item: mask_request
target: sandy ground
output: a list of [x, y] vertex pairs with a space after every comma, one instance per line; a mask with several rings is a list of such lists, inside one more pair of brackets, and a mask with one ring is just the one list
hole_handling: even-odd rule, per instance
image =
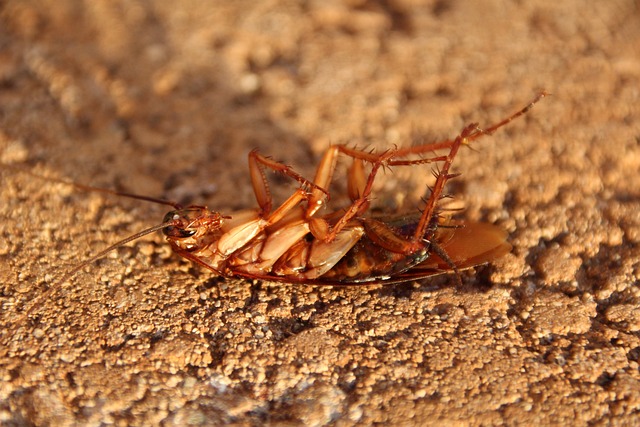
[[[0, 425], [371, 425], [604, 425], [640, 424], [640, 294], [640, 6], [639, 2], [394, 0], [218, 2], [184, 1], [16, 1], [0, 2], [0, 154], [2, 178], [0, 236]], [[332, 288], [224, 280], [172, 254], [160, 235], [145, 237], [84, 268], [59, 293], [36, 299], [70, 267], [121, 238], [161, 221], [166, 207], [86, 191], [26, 173], [211, 206], [226, 212], [255, 205], [246, 166], [246, 154], [255, 147], [310, 177], [322, 153], [333, 142], [380, 148], [452, 137], [468, 122], [492, 123], [523, 106], [543, 88], [552, 93], [525, 116], [460, 154], [453, 169], [464, 174], [448, 190], [467, 205], [461, 217], [495, 223], [509, 231], [513, 252], [489, 266], [464, 273], [461, 287], [449, 276], [388, 287]], [[431, 174], [428, 167], [387, 173], [378, 189], [379, 201], [388, 209], [402, 203], [415, 209]], [[287, 179], [272, 179], [278, 201], [296, 188]]]

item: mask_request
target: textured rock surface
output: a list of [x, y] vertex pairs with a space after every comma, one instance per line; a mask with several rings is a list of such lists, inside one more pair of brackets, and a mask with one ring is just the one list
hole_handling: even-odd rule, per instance
[[[144, 238], [83, 269], [55, 296], [38, 301], [29, 321], [23, 316], [25, 307], [69, 267], [126, 235], [160, 222], [165, 208], [97, 193], [87, 193], [4, 166], [0, 194], [0, 425], [298, 424], [473, 425], [640, 423], [640, 316], [638, 308], [640, 271], [640, 16], [638, 2], [382, 1], [243, 2], [153, 1], [6, 1], [0, 7], [0, 161], [50, 177], [217, 207], [224, 212], [255, 205], [246, 168], [246, 155], [254, 146], [310, 177], [324, 149], [334, 141], [381, 148], [409, 143], [418, 134], [429, 140], [452, 137], [470, 122], [490, 123], [523, 106], [541, 88], [553, 93], [526, 116], [460, 154], [453, 169], [464, 174], [449, 189], [467, 205], [464, 217], [497, 223], [509, 231], [514, 252], [495, 263], [464, 275], [462, 288], [449, 276], [395, 286], [340, 289], [222, 280], [172, 254], [160, 235]], [[377, 203], [410, 204], [423, 194], [431, 172], [426, 169], [398, 170], [384, 177]], [[274, 194], [280, 200], [296, 186], [275, 177]]]

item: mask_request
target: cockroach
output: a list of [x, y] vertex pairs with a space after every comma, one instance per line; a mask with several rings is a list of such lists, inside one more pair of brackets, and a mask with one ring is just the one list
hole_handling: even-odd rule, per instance
[[[78, 271], [116, 248], [150, 233], [161, 230], [175, 253], [224, 277], [236, 277], [273, 282], [319, 285], [352, 285], [389, 284], [417, 280], [443, 273], [454, 273], [459, 278], [459, 271], [495, 260], [511, 250], [506, 232], [492, 224], [473, 222], [454, 222], [439, 207], [447, 182], [458, 175], [449, 171], [460, 148], [469, 145], [478, 138], [492, 133], [527, 112], [548, 93], [542, 91], [525, 107], [495, 124], [482, 128], [476, 123], [469, 124], [453, 139], [378, 152], [361, 150], [344, 145], [331, 145], [320, 161], [313, 180], [304, 178], [289, 166], [254, 151], [248, 155], [250, 177], [258, 208], [224, 215], [200, 205], [183, 206], [163, 200], [74, 184], [81, 189], [101, 191], [169, 205], [173, 207], [161, 223], [126, 238], [108, 247], [70, 270], [38, 298], [42, 298], [54, 291]], [[370, 209], [373, 185], [381, 169], [428, 164], [437, 164], [434, 184], [421, 209], [402, 215], [376, 214]], [[328, 189], [334, 177], [337, 160], [340, 155], [352, 161], [347, 171], [347, 192], [351, 203], [345, 208], [324, 212], [330, 195]], [[280, 206], [274, 206], [266, 174], [267, 169], [280, 173], [298, 182], [300, 186]]]

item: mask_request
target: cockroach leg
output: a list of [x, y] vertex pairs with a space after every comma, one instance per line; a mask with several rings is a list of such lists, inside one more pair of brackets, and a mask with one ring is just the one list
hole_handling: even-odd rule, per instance
[[364, 168], [364, 164], [363, 160], [359, 159], [354, 159], [351, 164], [348, 171], [347, 180], [347, 189], [349, 197], [352, 201], [356, 200], [361, 197], [364, 191], [366, 184], [366, 177]]
[[[525, 107], [503, 120], [482, 130], [476, 122], [465, 127], [457, 138], [453, 139], [400, 149], [388, 150], [382, 153], [368, 152], [344, 146], [333, 146], [326, 152], [316, 173], [315, 184], [322, 188], [328, 188], [334, 173], [337, 155], [340, 153], [352, 158], [353, 162], [348, 174], [348, 185], [351, 204], [332, 228], [327, 225], [311, 227], [316, 237], [330, 243], [354, 217], [362, 216], [368, 209], [370, 196], [377, 173], [381, 167], [404, 166], [443, 162], [442, 168], [436, 175], [436, 180], [413, 235], [406, 245], [405, 253], [410, 253], [418, 249], [424, 240], [431, 241], [436, 229], [430, 226], [436, 213], [437, 204], [442, 197], [445, 186], [449, 179], [454, 178], [458, 174], [450, 174], [449, 171], [461, 145], [468, 145], [477, 138], [491, 134], [496, 130], [529, 111], [542, 97], [547, 96], [547, 92], [542, 92]], [[306, 214], [309, 219], [322, 205], [322, 199], [312, 195]], [[423, 157], [418, 159], [401, 159], [411, 155], [421, 155], [449, 148], [449, 153], [444, 156]], [[363, 162], [371, 163], [371, 169], [366, 180], [364, 171]]]
[[284, 202], [273, 212], [267, 216], [266, 220], [269, 225], [274, 224], [284, 218], [287, 213], [297, 206], [304, 200], [308, 198], [308, 194], [305, 189], [299, 188]]
[[460, 145], [468, 145], [476, 139], [482, 136], [491, 134], [498, 129], [509, 123], [513, 120], [525, 114], [539, 101], [548, 94], [543, 91], [526, 106], [512, 115], [497, 123], [492, 125], [485, 129], [481, 129], [477, 123], [469, 124], [455, 140], [441, 170], [438, 174], [432, 193], [424, 209], [419, 222], [412, 239], [415, 242], [426, 238], [431, 240], [431, 236], [426, 236], [427, 229], [436, 209], [436, 205], [444, 189], [446, 182], [455, 175], [448, 174], [451, 165]]
[[447, 181], [454, 176], [449, 174], [449, 169], [459, 149], [460, 145], [465, 139], [465, 130], [462, 134], [455, 139], [450, 151], [445, 160], [441, 170], [437, 173], [436, 180], [431, 192], [431, 196], [429, 197], [423, 210], [417, 226], [412, 238], [412, 246], [418, 245], [422, 240], [431, 240], [435, 230], [427, 235], [427, 231], [435, 214], [438, 200], [439, 201]]
[[[316, 225], [311, 228], [314, 236], [328, 242], [332, 241], [354, 217], [361, 216], [368, 210], [370, 195], [378, 172], [381, 167], [402, 166], [407, 166], [437, 162], [446, 160], [448, 156], [439, 156], [428, 158], [397, 160], [395, 158], [405, 155], [431, 151], [453, 145], [448, 141], [431, 144], [426, 144], [420, 147], [421, 151], [409, 152], [405, 150], [390, 150], [380, 153], [372, 153], [343, 146], [331, 146], [325, 154], [316, 173], [315, 184], [323, 188], [328, 188], [333, 175], [338, 154], [343, 154], [353, 159], [352, 165], [349, 170], [348, 179], [349, 196], [352, 202], [346, 211], [333, 227], [329, 227], [327, 223], [321, 227], [318, 223], [324, 221], [320, 219], [311, 219], [312, 215], [323, 205], [323, 197], [315, 197], [313, 192], [305, 215]], [[371, 163], [369, 175], [365, 177], [363, 162]]]
[[[316, 170], [316, 173], [314, 177], [314, 184], [321, 188], [328, 188], [332, 180], [335, 171], [339, 150], [339, 146], [330, 146], [323, 156]], [[316, 189], [312, 189], [305, 213], [306, 218], [310, 218], [325, 204], [328, 199], [328, 195]]]
[[328, 196], [327, 190], [313, 182], [308, 180], [297, 173], [290, 167], [260, 154], [255, 148], [249, 154], [248, 159], [250, 175], [253, 188], [262, 216], [266, 216], [270, 213], [273, 203], [268, 182], [264, 169], [266, 167], [290, 177], [298, 182], [304, 187], [312, 188], [312, 190]]

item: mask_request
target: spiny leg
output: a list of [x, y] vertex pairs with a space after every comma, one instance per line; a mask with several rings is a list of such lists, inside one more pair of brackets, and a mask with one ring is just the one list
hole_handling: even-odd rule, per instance
[[[340, 145], [331, 147], [323, 157], [317, 172], [315, 184], [325, 188], [329, 185], [335, 169], [337, 155], [341, 153], [354, 159], [348, 175], [348, 181], [349, 195], [352, 201], [350, 206], [331, 229], [324, 219], [311, 217], [325, 201], [321, 194], [312, 192], [307, 213], [309, 219], [311, 230], [315, 237], [328, 242], [332, 241], [337, 235], [354, 217], [363, 215], [369, 207], [369, 200], [378, 171], [381, 167], [398, 166], [405, 166], [430, 163], [446, 160], [446, 156], [441, 156], [408, 160], [396, 160], [398, 150], [388, 150], [382, 153], [367, 152]], [[365, 179], [363, 162], [371, 163], [371, 170]], [[433, 147], [440, 148], [440, 142], [433, 145], [428, 144], [422, 147], [431, 147], [423, 151], [433, 151]]]
[[[474, 131], [467, 136], [465, 145], [485, 135], [490, 135], [500, 128], [506, 125], [515, 119], [525, 114], [538, 102], [543, 98], [550, 95], [546, 92], [542, 91], [523, 108], [497, 123], [491, 125], [483, 129], [479, 128], [476, 123]], [[455, 141], [455, 140], [447, 140], [396, 149], [396, 157], [403, 157], [414, 154], [418, 155], [442, 149], [451, 148]]]
[[[311, 232], [317, 238], [329, 242], [333, 241], [338, 233], [346, 224], [347, 220], [353, 217], [363, 206], [368, 203], [366, 196], [362, 196], [356, 195], [361, 191], [353, 186], [360, 187], [364, 181], [364, 170], [358, 171], [357, 180], [361, 182], [355, 183], [349, 178], [350, 195], [352, 204], [347, 211], [335, 226], [331, 230], [327, 221], [322, 218], [314, 218], [313, 215], [325, 204], [327, 199], [326, 195], [314, 189], [311, 193], [305, 215], [309, 222]], [[326, 151], [321, 160], [316, 171], [314, 182], [319, 188], [328, 188], [332, 180], [335, 171], [338, 155], [342, 153], [352, 158], [356, 161], [365, 159], [373, 164], [373, 168], [368, 181], [372, 181], [380, 165], [379, 160], [385, 153], [381, 154], [369, 153], [349, 148], [343, 145], [333, 145]]]
[[[388, 151], [379, 155], [377, 160], [372, 163], [371, 170], [367, 179], [364, 188], [360, 191], [358, 189], [359, 196], [354, 200], [352, 197], [352, 202], [346, 211], [334, 226], [330, 230], [329, 228], [323, 237], [325, 241], [330, 242], [334, 240], [337, 235], [348, 223], [352, 219], [358, 215], [362, 215], [369, 208], [369, 197], [371, 193], [374, 181], [378, 171], [392, 154]], [[356, 161], [361, 159], [355, 158]]]
[[510, 116], [497, 123], [492, 125], [487, 128], [483, 129], [477, 128], [475, 133], [469, 136], [468, 140], [471, 141], [483, 135], [489, 135], [493, 133], [493, 132], [509, 123], [513, 120], [525, 114], [538, 102], [543, 98], [549, 95], [546, 91], [541, 91], [538, 95], [523, 108]]
[[[412, 242], [417, 245], [420, 240], [427, 239], [433, 238], [426, 235], [431, 219], [436, 213], [437, 203], [442, 196], [445, 185], [450, 178], [457, 176], [457, 174], [449, 174], [449, 170], [460, 145], [469, 145], [470, 142], [485, 135], [489, 135], [509, 123], [513, 120], [525, 114], [538, 102], [544, 97], [548, 95], [546, 92], [542, 91], [529, 103], [523, 108], [497, 123], [483, 129], [476, 123], [471, 124], [464, 128], [460, 135], [454, 140], [441, 171], [437, 175], [436, 182], [433, 187], [432, 192], [423, 211], [418, 225], [412, 238]], [[413, 149], [409, 146], [408, 150]]]
[[[385, 166], [408, 166], [445, 161], [442, 171], [436, 175], [436, 183], [426, 207], [421, 217], [421, 221], [426, 220], [427, 227], [432, 217], [435, 213], [436, 202], [441, 198], [442, 191], [448, 179], [457, 175], [447, 173], [464, 138], [459, 137], [454, 140], [448, 155], [428, 158], [393, 160], [397, 152], [389, 152], [390, 161], [382, 159], [379, 163]], [[366, 231], [370, 238], [379, 245], [392, 252], [410, 254], [424, 247], [423, 238], [417, 239], [413, 237], [408, 239], [396, 235], [392, 229], [382, 222], [368, 218], [363, 219]], [[359, 192], [360, 196], [353, 203], [351, 207], [357, 206], [359, 201], [363, 199], [368, 200], [375, 176], [374, 172], [377, 164], [374, 164], [373, 169], [368, 178], [365, 187]], [[332, 231], [339, 229], [342, 221], [349, 221], [348, 212], [340, 219]], [[353, 178], [360, 182], [360, 165], [353, 170], [359, 170], [354, 174]], [[476, 129], [476, 125], [472, 125], [463, 134]], [[419, 236], [424, 236], [425, 231], [421, 231]], [[362, 211], [357, 211], [356, 215], [361, 215]], [[417, 227], [421, 229], [421, 222]]]
[[393, 160], [393, 158], [404, 157], [412, 154], [417, 155], [446, 148], [450, 148], [453, 142], [448, 140], [402, 149], [389, 150], [382, 153], [369, 152], [348, 147], [344, 145], [332, 145], [325, 153], [317, 169], [314, 182], [318, 189], [312, 189], [306, 213], [307, 217], [311, 217], [323, 206], [328, 195], [322, 189], [329, 188], [335, 169], [338, 155], [342, 154], [354, 160], [348, 174], [348, 190], [351, 201], [356, 201], [361, 195], [367, 185], [363, 164], [365, 162], [372, 164], [380, 163], [384, 156], [388, 156], [389, 160], [381, 166], [411, 165], [431, 163], [445, 159], [443, 157], [425, 158], [414, 160]]
[[[367, 160], [374, 161], [378, 159], [380, 155], [370, 153], [366, 153], [350, 149], [342, 145], [332, 145], [327, 150], [323, 156], [318, 166], [314, 179], [314, 184], [321, 188], [329, 188], [331, 182], [335, 171], [338, 155], [342, 153], [355, 159], [354, 161], [358, 160], [358, 156], [354, 156], [354, 153], [358, 153], [362, 156], [367, 156]], [[333, 240], [338, 232], [344, 225], [337, 230], [330, 230], [329, 224], [325, 219], [312, 217], [318, 210], [323, 207], [328, 198], [328, 194], [324, 194], [316, 189], [313, 189], [309, 198], [305, 215], [309, 222], [311, 233], [317, 238], [328, 242]], [[352, 179], [349, 178], [349, 193], [351, 198], [354, 203], [358, 196], [353, 196], [358, 190], [352, 188], [354, 184]], [[364, 180], [364, 172], [362, 169], [357, 177], [361, 182], [354, 185], [361, 186]], [[354, 209], [352, 205], [349, 209]]]
[[[307, 218], [311, 218], [324, 204], [329, 194], [321, 190], [329, 188], [334, 174], [338, 155], [342, 154], [354, 160], [348, 174], [348, 190], [350, 199], [354, 202], [360, 198], [367, 184], [373, 177], [366, 178], [363, 165], [363, 161], [375, 165], [381, 162], [383, 167], [387, 166], [430, 163], [438, 160], [434, 158], [402, 161], [391, 160], [395, 157], [405, 156], [413, 153], [406, 153], [406, 150], [389, 150], [382, 153], [368, 152], [348, 147], [344, 145], [332, 145], [325, 153], [316, 171], [314, 182], [318, 189], [312, 189], [306, 212]], [[419, 153], [433, 151], [452, 145], [452, 141], [444, 141], [432, 144], [426, 144], [420, 147]], [[387, 156], [389, 160], [384, 163]], [[380, 168], [380, 164], [375, 169]]]
[[[422, 240], [424, 240], [432, 218], [436, 214], [437, 204], [441, 198], [447, 181], [458, 175], [449, 173], [451, 165], [461, 145], [467, 145], [481, 136], [490, 134], [520, 116], [528, 112], [538, 101], [547, 96], [547, 92], [541, 92], [525, 107], [499, 122], [483, 130], [475, 123], [471, 124], [464, 128], [460, 135], [452, 141], [448, 140], [423, 145], [392, 150], [380, 154], [370, 153], [342, 146], [338, 146], [339, 151], [351, 157], [356, 161], [366, 161], [372, 163], [372, 169], [363, 189], [361, 185], [360, 166], [354, 167], [353, 183], [351, 187], [356, 191], [349, 190], [352, 198], [352, 204], [329, 232], [323, 237], [327, 241], [331, 241], [337, 234], [352, 218], [365, 212], [368, 206], [368, 199], [379, 167], [406, 166], [444, 161], [442, 169], [437, 175], [431, 196], [428, 200], [413, 236], [407, 243], [406, 251], [410, 253], [422, 245]], [[397, 159], [411, 155], [418, 155], [449, 147], [449, 153], [445, 156], [439, 156], [414, 160], [410, 159]], [[354, 199], [354, 194], [359, 197]]]
[[[357, 166], [352, 169], [353, 174], [348, 177], [356, 182], [351, 186], [356, 187], [357, 193], [352, 194], [352, 203], [348, 210], [340, 219], [328, 235], [326, 239], [330, 239], [334, 236], [355, 216], [361, 216], [365, 212], [369, 205], [369, 199], [373, 186], [377, 172], [380, 167], [405, 166], [411, 166], [432, 163], [449, 160], [451, 155], [445, 156], [437, 156], [429, 158], [395, 160], [398, 155], [398, 150], [391, 150], [382, 154], [372, 165], [372, 169], [363, 188], [361, 185], [362, 179], [359, 175], [363, 173], [361, 166]], [[411, 253], [416, 249], [413, 241], [407, 241], [403, 251], [407, 253]], [[453, 146], [457, 152], [459, 145], [455, 140]], [[361, 162], [361, 159], [356, 158], [354, 162]], [[386, 235], [392, 231], [389, 230], [384, 232]], [[396, 251], [396, 249], [388, 248], [389, 250]], [[353, 198], [357, 195], [357, 198]]]
[[449, 170], [458, 151], [461, 144], [467, 144], [467, 133], [474, 130], [478, 127], [474, 124], [464, 129], [460, 136], [455, 139], [450, 151], [444, 160], [443, 168], [436, 174], [436, 181], [432, 189], [431, 194], [426, 203], [411, 241], [410, 247], [419, 246], [426, 237], [428, 241], [433, 236], [426, 236], [427, 229], [430, 226], [431, 220], [436, 213], [437, 204], [441, 197], [445, 186], [448, 180], [457, 175], [449, 174]]

